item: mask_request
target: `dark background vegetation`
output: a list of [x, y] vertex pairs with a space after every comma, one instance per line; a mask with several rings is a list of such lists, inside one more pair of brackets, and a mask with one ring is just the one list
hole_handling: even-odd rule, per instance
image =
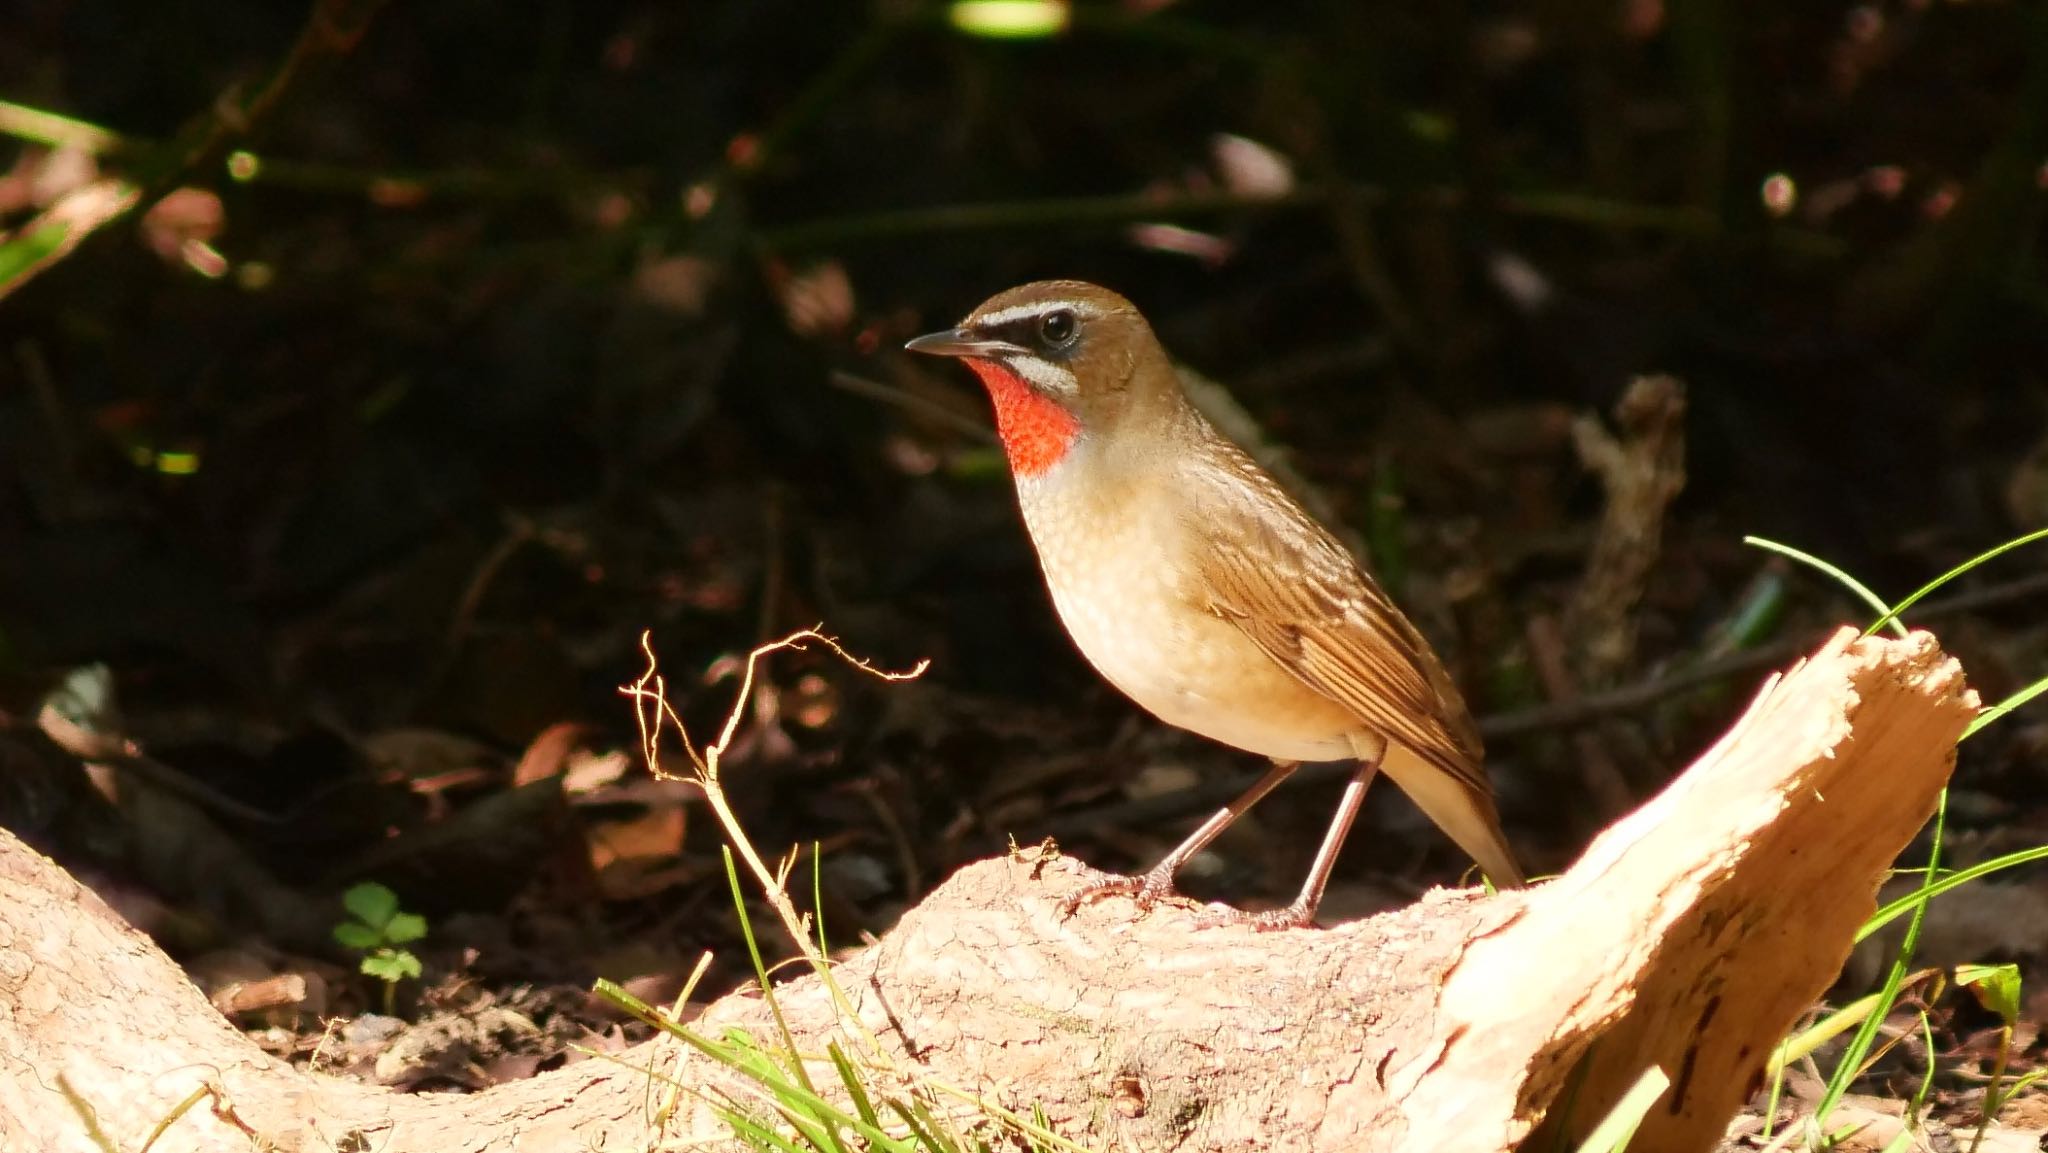
[[[826, 919], [842, 941], [875, 929], [960, 862], [1048, 834], [1103, 867], [1143, 866], [1249, 769], [1246, 758], [1148, 723], [1082, 666], [1051, 616], [971, 379], [897, 350], [1003, 287], [1046, 275], [1098, 280], [1133, 297], [1180, 359], [1224, 383], [1372, 553], [1492, 721], [1491, 764], [1511, 836], [1538, 871], [1560, 869], [1617, 809], [1587, 781], [1590, 755], [1641, 799], [1710, 739], [1768, 668], [1862, 610], [1826, 581], [1740, 544], [1752, 532], [1824, 554], [1893, 597], [2048, 515], [2048, 323], [2038, 236], [2048, 164], [2048, 15], [2028, 3], [1398, 2], [1080, 4], [1064, 35], [1009, 43], [962, 34], [939, 7], [900, 2], [324, 4], [360, 41], [284, 78], [282, 101], [245, 126], [232, 111], [272, 77], [309, 20], [301, 6], [232, 0], [200, 5], [0, 1], [0, 98], [90, 121], [122, 137], [92, 163], [21, 143], [0, 201], [15, 226], [85, 179], [131, 177], [172, 198], [109, 226], [0, 301], [0, 656], [9, 765], [0, 820], [94, 877], [187, 956], [255, 938], [318, 955], [342, 884], [375, 878], [431, 917], [434, 969], [578, 986], [594, 975], [673, 977], [732, 932], [715, 831], [685, 789], [589, 768], [636, 738], [619, 686], [640, 673], [643, 628], [699, 734], [730, 706], [732, 656], [813, 622], [885, 666], [933, 659], [922, 682], [882, 686], [816, 654], [778, 658], [727, 762], [743, 814], [761, 845], [824, 844]], [[1574, 456], [1568, 426], [1652, 371], [1687, 384], [1687, 488], [1669, 518], [1629, 668], [1585, 672], [1573, 691], [1594, 696], [1757, 651], [1737, 672], [1566, 725], [1534, 663], [1581, 577], [1604, 496]], [[1978, 603], [1929, 619], [1992, 700], [2041, 675], [2039, 562], [2022, 553], [1963, 585]], [[1203, 893], [1251, 903], [1291, 894], [1333, 796], [1328, 783], [1283, 790], [1193, 883]], [[1965, 848], [2038, 840], [2039, 731], [2015, 723], [1968, 746], [1959, 783]], [[1383, 788], [1345, 860], [1329, 915], [1354, 916], [1465, 864]], [[101, 661], [123, 710], [95, 718], [148, 754], [92, 788], [34, 722], [53, 684]], [[1284, 188], [1216, 149], [1224, 133], [1286, 158]], [[231, 178], [226, 145], [258, 158]]]

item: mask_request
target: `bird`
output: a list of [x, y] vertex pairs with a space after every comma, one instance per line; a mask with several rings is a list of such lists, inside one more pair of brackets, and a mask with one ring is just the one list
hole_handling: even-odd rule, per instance
[[1169, 354], [1135, 305], [1111, 289], [1076, 280], [1046, 280], [1011, 288], [984, 301], [954, 328], [910, 339], [906, 350], [962, 360], [988, 391], [1022, 514], [1057, 614], [1083, 656], [1111, 684], [1162, 722], [1270, 759], [1271, 768], [1147, 872], [1096, 880], [1063, 903], [1069, 916], [1082, 904], [1117, 893], [1133, 898], [1139, 911], [1179, 897], [1175, 878], [1184, 865], [1305, 761], [1355, 760], [1356, 765], [1298, 896], [1283, 909], [1215, 914], [1270, 930], [1312, 926], [1334, 863], [1373, 779], [1381, 770], [1501, 888], [1522, 886], [1524, 876], [1501, 828], [1477, 730], [1460, 692], [1429, 643], [1349, 550], [1189, 401]]

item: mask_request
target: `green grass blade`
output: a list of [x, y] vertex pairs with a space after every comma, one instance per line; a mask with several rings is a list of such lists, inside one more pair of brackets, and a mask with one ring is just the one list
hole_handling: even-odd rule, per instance
[[791, 1072], [804, 1088], [815, 1094], [815, 1088], [810, 1080], [804, 1061], [775, 994], [772, 982], [746, 909], [736, 864], [730, 846], [723, 847], [723, 858], [735, 907], [745, 943], [754, 968], [758, 985], [762, 991], [783, 1042]]
[[[721, 1039], [713, 1039], [677, 1023], [635, 996], [608, 981], [601, 980], [597, 984], [598, 993], [636, 1018], [656, 1027], [687, 1044], [707, 1057], [747, 1078], [780, 1104], [815, 1109], [834, 1110], [832, 1106], [805, 1083], [799, 1083], [752, 1035], [737, 1027], [729, 1028]], [[801, 1061], [792, 1055], [792, 1059], [801, 1067]]]
[[1670, 1080], [1660, 1067], [1652, 1066], [1644, 1070], [1632, 1086], [1578, 1146], [1578, 1153], [1622, 1153], [1632, 1140], [1643, 1118], [1656, 1102], [1670, 1087]]
[[812, 846], [813, 876], [813, 913], [816, 923], [817, 940], [820, 957], [829, 960], [831, 955], [823, 917], [824, 904], [822, 898], [822, 856], [820, 842], [814, 841]]
[[1929, 1014], [1923, 1009], [1919, 1014], [1923, 1040], [1924, 1052], [1928, 1055], [1927, 1064], [1920, 1084], [1908, 1106], [1908, 1130], [1917, 1129], [1926, 1109], [1938, 1068], [1935, 1043]]
[[714, 1109], [723, 1121], [743, 1140], [748, 1142], [758, 1149], [779, 1151], [783, 1153], [813, 1153], [798, 1146], [748, 1114], [734, 1107], [713, 1105]]
[[1696, 659], [1706, 661], [1752, 648], [1778, 633], [1785, 616], [1789, 600], [1787, 593], [1790, 583], [1787, 566], [1769, 563], [1762, 565], [1739, 594], [1735, 603], [1709, 631], [1701, 646]]
[[[845, 1130], [855, 1131], [875, 1149], [886, 1150], [901, 1147], [903, 1143], [882, 1129], [879, 1118], [866, 1103], [870, 1100], [850, 1061], [839, 1066], [853, 1098], [860, 1103], [860, 1117], [849, 1114], [835, 1103], [791, 1078], [767, 1053], [755, 1047], [744, 1071], [771, 1097], [776, 1108], [819, 1149], [832, 1150], [846, 1147], [840, 1133]], [[833, 1047], [835, 1063], [845, 1057]]]
[[1785, 1068], [1805, 1058], [1842, 1033], [1861, 1024], [1878, 1005], [1880, 995], [1873, 992], [1826, 1016], [1808, 1028], [1780, 1043], [1767, 1063], [1767, 1073], [1774, 1077], [1780, 1076]]
[[860, 1118], [867, 1126], [879, 1128], [880, 1121], [857, 1071], [838, 1043], [834, 1041], [827, 1044], [827, 1054], [837, 1069]]
[[1907, 634], [1906, 626], [1894, 619], [1896, 611], [1862, 583], [1842, 569], [1816, 556], [1768, 539], [1752, 536], [1744, 536], [1744, 543], [1782, 555], [1809, 566], [1830, 576], [1873, 608], [1879, 615], [1880, 623], [1888, 622], [1896, 634], [1902, 637]]
[[20, 233], [0, 239], [0, 292], [7, 290], [27, 274], [40, 267], [62, 248], [71, 235], [71, 226], [53, 222], [28, 233]]
[[1781, 1065], [1771, 1078], [1770, 1091], [1762, 1115], [1763, 1122], [1761, 1136], [1763, 1140], [1775, 1146], [1772, 1140], [1775, 1123], [1784, 1094], [1785, 1086], [1785, 1068]]
[[749, 1036], [742, 1034], [735, 1038], [729, 1033], [728, 1042], [736, 1056], [730, 1066], [767, 1088], [774, 1089], [792, 1077], [775, 1054], [762, 1047]]
[[2008, 541], [1982, 553], [1956, 566], [1906, 597], [1867, 631], [1873, 633], [1879, 628], [1891, 623], [1913, 605], [1957, 578], [2005, 553], [2042, 539], [2048, 539], [2048, 528], [2043, 528]]
[[2014, 1080], [2004, 1096], [2007, 1101], [2016, 1098], [2044, 1078], [2048, 1078], [2048, 1070], [2042, 1070], [2038, 1069], [2027, 1073]]
[[805, 1109], [787, 1103], [778, 1095], [776, 1101], [777, 1110], [791, 1127], [795, 1129], [806, 1146], [821, 1153], [852, 1153], [841, 1139], [839, 1127]]
[[90, 122], [44, 109], [0, 99], [0, 134], [40, 144], [51, 149], [73, 148], [97, 155], [113, 150], [121, 145], [121, 138], [110, 130]]
[[814, 841], [812, 847], [813, 875], [813, 916], [816, 923], [818, 960], [811, 963], [839, 1011], [842, 1025], [855, 1025], [873, 1049], [877, 1043], [871, 1033], [861, 1024], [858, 1013], [842, 987], [837, 982], [830, 963], [831, 952], [824, 922], [822, 888], [822, 855], [820, 843]]
[[734, 1065], [743, 1060], [745, 1054], [758, 1049], [758, 1043], [741, 1028], [728, 1027], [723, 1039], [715, 1040], [680, 1024], [663, 1011], [645, 1002], [606, 979], [599, 979], [595, 984], [595, 991], [603, 998], [637, 1019], [679, 1040], [685, 1041], [723, 1064]]
[[2048, 844], [2015, 852], [1942, 875], [1939, 879], [1885, 905], [1872, 915], [1858, 931], [1854, 941], [1859, 943], [1903, 914], [1925, 905], [1932, 898], [1946, 893], [1987, 875], [2017, 866], [2048, 859]]
[[[884, 1131], [871, 1109], [865, 1109], [862, 1116], [855, 1117], [793, 1077], [776, 1058], [747, 1033], [736, 1028], [728, 1030], [724, 1064], [750, 1079], [776, 1110], [816, 1149], [829, 1151], [847, 1148], [841, 1132], [848, 1130], [858, 1133], [873, 1150], [889, 1153], [899, 1150], [914, 1153], [913, 1148]], [[849, 1077], [848, 1087], [857, 1102], [869, 1100], [857, 1077], [857, 1071], [849, 1062], [842, 1067], [842, 1075]]]
[[605, 978], [599, 978], [594, 982], [593, 989], [599, 996], [621, 1009], [637, 1016], [645, 1017], [656, 1013], [652, 1006], [615, 982]]
[[[1859, 1027], [1857, 1033], [1829, 1079], [1825, 1093], [1815, 1112], [1816, 1122], [1823, 1124], [1860, 1073], [1887, 1014], [1895, 1003], [1916, 951], [1926, 911], [1924, 896], [1916, 906], [1906, 932], [1879, 994], [1879, 1003]], [[1945, 788], [1939, 793], [1934, 817], [1931, 849], [1921, 888], [1923, 894], [1938, 874], [1946, 818], [1947, 792]]]
[[[852, 1114], [822, 1096], [813, 1085], [778, 1010], [776, 1023], [788, 1047], [786, 1051], [771, 1050], [743, 1028], [729, 1026], [717, 1040], [680, 1024], [669, 1015], [608, 980], [595, 981], [593, 991], [625, 1013], [672, 1036], [752, 1083], [752, 1090], [801, 1134], [802, 1143], [794, 1143], [736, 1105], [709, 1097], [703, 1091], [676, 1085], [707, 1102], [740, 1140], [757, 1149], [786, 1153], [832, 1153], [849, 1148], [843, 1134], [850, 1132], [865, 1142], [864, 1153], [961, 1153], [962, 1144], [922, 1100], [878, 1099], [861, 1079], [862, 1072], [836, 1040], [827, 1043], [826, 1052], [853, 1105]], [[948, 1093], [976, 1105], [982, 1113], [1038, 1147], [1078, 1153], [1091, 1152], [1053, 1133], [1038, 1109], [1035, 1124], [967, 1094], [941, 1086]], [[894, 1135], [883, 1128], [883, 1109], [900, 1117], [911, 1136]], [[728, 877], [737, 888], [737, 868], [728, 856]], [[756, 952], [757, 981], [766, 981], [764, 967]]]
[[1983, 711], [1971, 722], [1960, 739], [1966, 740], [1983, 728], [2029, 702], [2048, 689], [2048, 678], [2044, 678], [2017, 692], [1999, 704]]
[[928, 1109], [920, 1102], [914, 1101], [908, 1105], [898, 1100], [892, 1100], [887, 1103], [910, 1130], [917, 1143], [917, 1148], [935, 1153], [959, 1153], [957, 1144], [942, 1136], [933, 1125]]

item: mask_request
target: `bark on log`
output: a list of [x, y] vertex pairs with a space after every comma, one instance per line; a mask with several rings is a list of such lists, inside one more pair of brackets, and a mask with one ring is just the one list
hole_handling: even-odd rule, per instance
[[[1040, 1102], [1060, 1132], [1098, 1149], [1505, 1151], [1540, 1127], [1577, 1138], [1652, 1064], [1673, 1082], [1645, 1122], [1634, 1148], [1672, 1153], [1709, 1149], [1754, 1084], [1772, 1044], [1838, 971], [1886, 868], [1927, 817], [1977, 703], [1957, 668], [1924, 633], [1905, 640], [1860, 639], [1847, 630], [1763, 692], [1739, 724], [1659, 797], [1606, 832], [1565, 876], [1527, 891], [1491, 896], [1437, 890], [1412, 907], [1326, 931], [1195, 930], [1189, 912], [1165, 908], [1133, 921], [1128, 903], [1106, 900], [1062, 921], [1057, 900], [1094, 874], [1069, 860], [995, 859], [960, 870], [882, 940], [838, 970], [866, 1025], [905, 1063], [1018, 1109]], [[227, 1025], [167, 958], [55, 866], [0, 831], [0, 1149], [95, 1152], [81, 1107], [117, 1149], [134, 1150], [181, 1098], [210, 1083], [225, 1108], [191, 1110], [156, 1143], [159, 1151], [363, 1149], [385, 1153], [718, 1147], [722, 1124], [689, 1095], [663, 1126], [651, 1119], [662, 1088], [634, 1070], [595, 1060], [467, 1097], [406, 1096], [291, 1069], [264, 1055]], [[817, 1050], [834, 1028], [830, 1001], [813, 977], [782, 985], [779, 999], [792, 1027]], [[655, 1042], [626, 1057], [697, 1087], [730, 1084], [704, 1058]], [[709, 1033], [733, 1024], [769, 1036], [762, 999], [738, 993], [715, 1004], [696, 1024]]]

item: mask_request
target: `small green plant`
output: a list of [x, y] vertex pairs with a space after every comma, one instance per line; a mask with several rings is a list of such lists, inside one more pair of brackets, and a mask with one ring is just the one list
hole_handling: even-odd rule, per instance
[[428, 931], [424, 917], [400, 910], [398, 896], [386, 886], [371, 881], [352, 886], [343, 895], [343, 905], [353, 917], [334, 926], [333, 936], [341, 945], [362, 954], [358, 970], [384, 983], [382, 1007], [385, 1015], [394, 1015], [397, 984], [403, 980], [421, 976], [421, 962], [405, 945], [423, 938]]
[[1985, 1133], [2006, 1103], [2048, 1074], [2048, 1070], [2034, 1070], [2020, 1077], [2009, 1086], [2004, 1085], [2021, 1004], [2021, 982], [2018, 967], [2012, 964], [1987, 965], [1972, 964], [1958, 966], [1955, 972], [1956, 981], [1971, 990], [1981, 1004], [1998, 1015], [2001, 1021], [1998, 1048], [1982, 1105], [1981, 1120], [1970, 1146], [1970, 1153], [1977, 1153]]

